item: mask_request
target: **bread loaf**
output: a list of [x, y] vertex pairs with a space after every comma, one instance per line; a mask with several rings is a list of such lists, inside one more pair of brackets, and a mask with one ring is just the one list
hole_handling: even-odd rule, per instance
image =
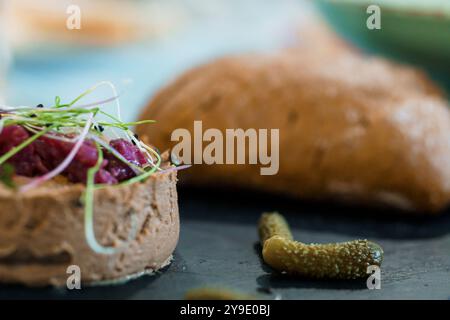
[[271, 55], [254, 54], [224, 58], [196, 68], [186, 73], [158, 93], [142, 113], [141, 119], [155, 119], [159, 125], [137, 128], [138, 134], [148, 135], [156, 146], [162, 148], [170, 147], [171, 132], [177, 128], [186, 128], [192, 131], [194, 120], [203, 121], [203, 129], [216, 128], [223, 132], [228, 128], [279, 129], [279, 173], [272, 176], [261, 176], [258, 165], [196, 165], [182, 174], [187, 182], [202, 185], [230, 185], [276, 192], [307, 199], [335, 199], [374, 204], [385, 204], [410, 211], [439, 212], [448, 205], [450, 197], [450, 115], [447, 102], [440, 91], [421, 71], [374, 57], [366, 57], [347, 48], [333, 50], [297, 50]]

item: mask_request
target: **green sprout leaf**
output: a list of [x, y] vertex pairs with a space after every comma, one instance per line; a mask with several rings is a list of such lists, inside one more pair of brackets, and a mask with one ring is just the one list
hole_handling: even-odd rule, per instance
[[15, 171], [13, 166], [11, 164], [5, 163], [0, 168], [0, 181], [7, 187], [11, 189], [16, 189], [16, 186], [13, 180], [14, 172]]
[[61, 98], [58, 96], [56, 96], [55, 99], [55, 107], [58, 108], [60, 107]]

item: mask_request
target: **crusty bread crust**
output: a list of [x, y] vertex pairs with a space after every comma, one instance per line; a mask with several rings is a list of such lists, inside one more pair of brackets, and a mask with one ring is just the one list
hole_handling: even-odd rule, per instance
[[141, 119], [154, 119], [161, 125], [138, 127], [137, 133], [149, 135], [157, 147], [168, 148], [172, 130], [185, 127], [192, 132], [194, 120], [203, 120], [203, 131], [209, 128], [218, 128], [224, 133], [226, 128], [280, 129], [280, 170], [276, 176], [261, 176], [258, 165], [197, 165], [183, 174], [194, 183], [214, 185], [227, 184], [274, 191], [311, 199], [337, 198], [372, 204], [386, 203], [403, 209], [436, 212], [448, 205], [450, 198], [450, 117], [447, 103], [440, 91], [423, 73], [415, 69], [395, 64], [380, 58], [367, 58], [345, 47], [333, 50], [295, 50], [274, 55], [248, 55], [225, 58], [191, 70], [158, 93], [141, 115]]
[[96, 238], [100, 244], [119, 248], [116, 254], [108, 255], [94, 253], [86, 241], [84, 227], [84, 208], [80, 198], [85, 188], [82, 184], [65, 184], [45, 186], [34, 189], [25, 194], [19, 194], [4, 187], [0, 188], [0, 282], [21, 283], [34, 286], [48, 285], [65, 286], [69, 274], [65, 273], [69, 265], [76, 265], [81, 268], [82, 284], [118, 279], [144, 271], [157, 270], [167, 264], [177, 243], [179, 234], [179, 217], [176, 184], [176, 171], [154, 174], [144, 182], [121, 186], [111, 186], [95, 191], [94, 222]]

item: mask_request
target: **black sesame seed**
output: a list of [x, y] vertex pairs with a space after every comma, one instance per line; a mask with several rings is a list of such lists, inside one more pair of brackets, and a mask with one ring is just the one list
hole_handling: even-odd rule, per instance
[[37, 117], [37, 115], [36, 114], [32, 114], [28, 117], [33, 118]]
[[136, 134], [134, 134], [134, 137], [137, 139], [139, 139], [139, 136]]
[[94, 129], [97, 131], [102, 132], [104, 131], [104, 127], [100, 125], [96, 126], [98, 125], [94, 125]]
[[38, 108], [42, 108], [45, 106], [43, 104], [39, 104], [35, 107]]
[[52, 123], [46, 123], [45, 126], [48, 127], [52, 126]]
[[131, 140], [132, 144], [136, 146], [136, 142], [133, 140]]

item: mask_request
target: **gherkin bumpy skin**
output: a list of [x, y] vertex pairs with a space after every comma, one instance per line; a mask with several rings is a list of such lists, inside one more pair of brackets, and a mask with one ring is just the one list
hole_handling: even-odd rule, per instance
[[313, 244], [309, 245], [280, 237], [281, 236], [275, 236], [265, 241], [263, 249], [263, 258], [266, 263], [276, 270], [290, 274], [299, 275], [312, 278], [357, 279], [355, 278], [367, 277], [367, 267], [370, 265], [381, 265], [383, 255], [383, 251], [381, 247], [375, 243], [364, 240], [358, 240], [340, 243], [322, 244]]
[[288, 225], [285, 219], [278, 213], [266, 213], [261, 216], [258, 228], [261, 242], [263, 249], [262, 255], [265, 262], [273, 268], [279, 271], [294, 275], [298, 275], [310, 278], [315, 278], [354, 279], [363, 277], [367, 277], [367, 266], [374, 265], [380, 266], [383, 259], [383, 250], [378, 244], [365, 240], [357, 240], [339, 243], [321, 244], [305, 244], [300, 242], [294, 241]]
[[293, 240], [293, 237], [287, 222], [283, 216], [277, 212], [270, 213], [263, 213], [259, 221], [258, 228], [259, 235], [262, 247], [265, 241], [274, 236], [279, 236], [285, 239]]

